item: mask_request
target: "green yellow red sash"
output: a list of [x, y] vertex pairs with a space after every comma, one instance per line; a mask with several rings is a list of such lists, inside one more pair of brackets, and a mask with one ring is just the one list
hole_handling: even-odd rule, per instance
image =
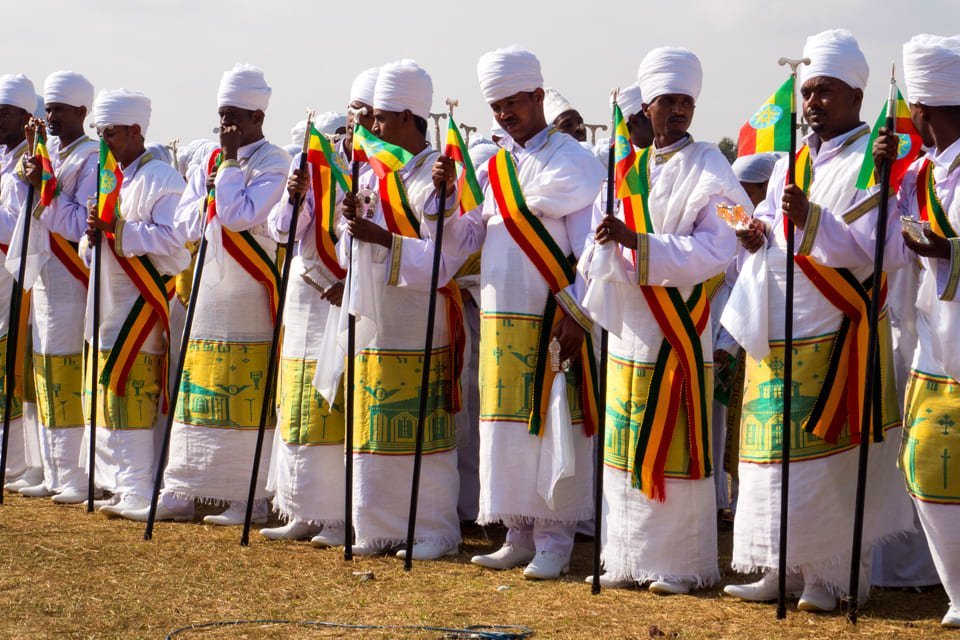
[[[709, 297], [705, 292], [703, 284], [697, 284], [685, 301], [678, 288], [641, 285], [641, 291], [664, 337], [656, 362], [642, 422], [638, 431], [637, 454], [632, 472], [634, 484], [650, 498], [662, 501], [666, 498], [664, 469], [680, 407], [685, 408], [687, 420], [687, 442], [690, 449], [691, 479], [705, 478], [711, 474], [709, 423], [704, 356], [700, 336], [709, 322]], [[623, 200], [625, 222], [632, 231], [645, 234], [655, 233], [649, 211], [649, 157], [651, 150], [648, 146], [638, 155], [639, 193]]]
[[[447, 319], [451, 345], [451, 368], [454, 375], [450, 389], [450, 411], [455, 414], [462, 409], [462, 393], [460, 381], [463, 368], [466, 340], [461, 291], [455, 280], [452, 279], [438, 290], [447, 300]], [[410, 205], [402, 178], [397, 171], [391, 171], [379, 180], [380, 201], [387, 226], [391, 233], [410, 238], [420, 238], [420, 223]]]
[[[870, 281], [862, 283], [847, 269], [827, 267], [804, 255], [794, 255], [795, 262], [814, 285], [844, 316], [831, 356], [830, 364], [818, 398], [811, 413], [802, 428], [832, 444], [836, 443], [844, 424], [848, 421], [853, 443], [859, 443], [865, 388], [869, 331], [868, 313], [873, 287]], [[808, 146], [804, 145], [796, 154], [796, 183], [808, 194], [813, 180], [812, 163]], [[873, 441], [882, 441], [882, 416], [872, 415]], [[880, 305], [884, 303], [887, 286], [885, 273], [880, 284]]]
[[312, 168], [315, 214], [315, 236], [317, 252], [322, 262], [335, 278], [342, 280], [346, 277], [346, 270], [342, 268], [337, 257], [336, 244], [338, 239], [335, 230], [336, 188], [332, 181], [332, 175], [330, 167], [324, 164], [313, 164]]
[[928, 221], [933, 232], [947, 239], [957, 237], [957, 233], [953, 228], [947, 216], [939, 197], [936, 193], [932, 162], [926, 158], [919, 172], [917, 182], [917, 196], [919, 208], [919, 213], [921, 220]]
[[[575, 281], [574, 259], [563, 253], [541, 222], [527, 207], [517, 176], [513, 157], [502, 148], [488, 163], [491, 188], [507, 231], [544, 278], [552, 294], [547, 297], [538, 348], [530, 416], [528, 421], [530, 433], [541, 434], [541, 427], [544, 423], [548, 399], [556, 372], [546, 365], [550, 335], [564, 314], [572, 311], [558, 305], [556, 297]], [[574, 370], [580, 390], [584, 414], [584, 432], [588, 437], [595, 432], [599, 414], [596, 364], [589, 332], [581, 348], [579, 366]]]
[[[223, 244], [224, 248], [245, 271], [265, 288], [268, 295], [268, 303], [271, 317], [275, 322], [279, 301], [279, 275], [274, 260], [267, 254], [249, 231], [236, 232], [221, 226]], [[217, 215], [216, 207], [215, 190], [210, 189], [204, 206], [208, 221]], [[215, 149], [208, 160], [207, 175], [213, 174], [218, 168], [222, 160], [222, 150]]]
[[60, 235], [53, 232], [49, 232], [51, 248], [51, 252], [60, 261], [70, 274], [78, 280], [86, 289], [89, 283], [90, 272], [80, 257], [76, 245], [70, 242]]

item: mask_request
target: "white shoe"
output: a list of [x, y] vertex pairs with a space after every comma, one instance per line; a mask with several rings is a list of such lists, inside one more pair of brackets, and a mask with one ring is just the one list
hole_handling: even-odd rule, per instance
[[[636, 586], [636, 581], [629, 579], [615, 579], [607, 573], [601, 573], [599, 580], [600, 586], [604, 588], [614, 588], [627, 589]], [[594, 580], [594, 575], [590, 575], [585, 578], [584, 582], [592, 585]]]
[[272, 540], [300, 540], [312, 537], [319, 532], [320, 527], [301, 521], [293, 520], [282, 526], [278, 527], [260, 529], [260, 534], [266, 538]]
[[88, 497], [88, 492], [84, 489], [69, 488], [58, 493], [51, 498], [52, 502], [59, 504], [79, 504], [87, 501]]
[[941, 626], [947, 628], [960, 628], [960, 609], [953, 606], [951, 606], [946, 614], [941, 621]]
[[[352, 554], [358, 556], [380, 556], [385, 555], [390, 551], [389, 547], [380, 546], [365, 542], [359, 542], [359, 543], [352, 545]], [[311, 544], [314, 542], [311, 539]]]
[[43, 479], [42, 472], [30, 469], [19, 476], [9, 481], [4, 484], [4, 489], [17, 494], [21, 489], [34, 486], [42, 483]]
[[684, 581], [656, 580], [650, 584], [649, 591], [658, 595], [677, 595], [688, 594], [692, 587], [691, 583]]
[[[192, 521], [194, 517], [194, 508], [192, 503], [184, 508], [172, 509], [166, 506], [161, 495], [158, 503], [155, 518], [155, 522], [165, 521], [184, 522]], [[103, 513], [108, 509], [117, 510], [119, 516], [129, 520], [140, 522], [148, 522], [150, 506], [150, 501], [146, 500], [144, 506], [132, 508], [123, 508], [123, 501], [102, 507], [99, 512]]]
[[827, 588], [822, 585], [814, 583], [807, 583], [804, 587], [802, 594], [798, 603], [798, 610], [817, 613], [833, 611], [837, 605], [837, 599]]
[[110, 497], [97, 500], [94, 501], [94, 511], [99, 511], [102, 507], [110, 505], [114, 505], [118, 503], [121, 497], [117, 494], [115, 494]]
[[345, 530], [342, 526], [340, 529], [325, 526], [321, 532], [311, 538], [310, 543], [312, 547], [319, 548], [340, 547], [345, 545]]
[[[455, 556], [458, 551], [458, 545], [450, 546], [444, 544], [436, 541], [426, 541], [422, 542], [415, 542], [413, 546], [413, 560], [435, 560], [442, 557]], [[396, 556], [401, 559], [406, 559], [406, 548], [402, 548], [396, 552]]]
[[[204, 523], [213, 525], [224, 526], [244, 525], [246, 510], [246, 502], [236, 502], [231, 502], [226, 510], [220, 514], [214, 515], [208, 515], [203, 518]], [[259, 501], [254, 506], [251, 521], [252, 524], [262, 524], [267, 522], [267, 505], [266, 501]]]
[[40, 483], [32, 486], [25, 487], [19, 490], [20, 495], [27, 497], [47, 497], [51, 496], [55, 493], [44, 484]]
[[564, 556], [550, 551], [542, 550], [536, 552], [535, 557], [529, 563], [522, 573], [525, 579], [536, 579], [549, 580], [556, 579], [569, 572], [569, 556]]
[[511, 569], [530, 562], [536, 555], [536, 550], [514, 546], [509, 543], [505, 543], [502, 547], [491, 554], [473, 556], [470, 562], [487, 568], [500, 570]]
[[105, 506], [99, 509], [99, 513], [108, 518], [125, 517], [124, 512], [129, 511], [138, 511], [142, 510], [145, 512], [149, 509], [150, 501], [138, 495], [132, 494], [125, 494], [119, 501], [114, 504]]
[[[754, 602], [768, 602], [777, 600], [779, 594], [778, 575], [775, 571], [767, 571], [759, 581], [745, 584], [731, 584], [724, 587], [723, 591], [727, 595]], [[786, 597], [795, 598], [799, 596], [803, 588], [803, 581], [801, 575], [788, 573], [786, 581]]]

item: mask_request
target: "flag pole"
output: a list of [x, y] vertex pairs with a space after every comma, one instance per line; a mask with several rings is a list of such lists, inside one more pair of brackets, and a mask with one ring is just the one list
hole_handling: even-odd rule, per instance
[[[348, 313], [345, 397], [345, 430], [344, 445], [345, 449], [344, 516], [344, 561], [350, 561], [353, 557], [353, 473], [353, 457], [355, 362], [356, 319], [350, 309], [352, 298], [354, 239], [350, 234], [348, 241], [348, 265], [345, 288], [346, 294], [344, 300], [345, 308], [340, 311]], [[351, 147], [352, 172], [351, 193], [356, 198], [358, 190], [360, 162], [356, 160]], [[366, 106], [359, 109], [349, 108], [349, 112], [355, 119], [354, 135], [356, 135], [357, 117], [369, 114]]]
[[152, 539], [164, 471], [166, 466], [179, 392], [182, 380], [184, 366], [196, 308], [196, 302], [199, 295], [199, 288], [204, 268], [207, 245], [206, 231], [208, 222], [207, 212], [205, 208], [201, 211], [201, 221], [200, 242], [195, 259], [189, 299], [187, 303], [185, 320], [178, 353], [173, 384], [169, 394], [169, 403], [153, 486], [147, 520], [143, 538], [146, 542]]
[[[600, 407], [595, 437], [594, 510], [593, 575], [591, 592], [594, 596], [601, 592], [600, 574], [601, 570], [602, 530], [603, 472], [605, 441], [605, 427], [608, 345], [609, 333], [607, 329], [601, 326], [601, 332], [598, 380]], [[616, 135], [616, 122], [615, 113], [619, 89], [612, 91], [613, 114], [611, 120], [611, 133], [608, 157], [605, 216], [614, 216], [614, 182]], [[627, 144], [633, 144], [628, 139]]]
[[[880, 190], [872, 282], [872, 292], [869, 303], [869, 314], [867, 360], [867, 368], [865, 378], [865, 391], [861, 417], [858, 467], [849, 587], [846, 599], [847, 617], [850, 623], [856, 624], [859, 610], [859, 587], [869, 452], [872, 425], [882, 425], [881, 398], [879, 391], [883, 386], [877, 375], [880, 371], [878, 326], [880, 310], [883, 303], [882, 294], [883, 261], [889, 210], [889, 198], [891, 162], [883, 161], [880, 165]], [[895, 75], [895, 63], [892, 63], [889, 94], [885, 126], [888, 132], [895, 133], [895, 120], [898, 93]]]
[[[427, 406], [430, 395], [429, 380], [430, 376], [439, 274], [441, 257], [447, 194], [447, 184], [445, 180], [440, 186], [437, 201], [438, 212], [435, 235], [430, 290], [428, 301], [426, 331], [419, 397], [418, 415], [408, 525], [405, 547], [404, 570], [409, 571], [412, 567], [413, 552], [423, 451], [423, 447]], [[452, 123], [454, 108], [460, 103], [447, 97], [446, 102], [448, 107], [449, 117]], [[437, 396], [439, 404], [440, 390], [440, 380], [437, 380]], [[452, 379], [456, 372], [451, 372], [451, 385], [458, 384], [458, 380]]]
[[[282, 334], [285, 301], [295, 246], [300, 211], [303, 203], [303, 198], [298, 192], [292, 203], [292, 214], [289, 227], [281, 276], [278, 286], [278, 303], [269, 354], [260, 415], [242, 534], [240, 542], [241, 546], [248, 546], [253, 511], [266, 427], [274, 402], [274, 388], [276, 380], [279, 356], [280, 339]], [[300, 172], [306, 172], [310, 135], [314, 112], [308, 108], [307, 113], [307, 124], [302, 145], [302, 151], [299, 164]]]
[[[31, 182], [28, 186], [27, 195], [21, 215], [24, 216], [24, 225], [21, 243], [21, 252], [17, 277], [12, 286], [8, 325], [5, 364], [5, 390], [2, 438], [0, 444], [0, 504], [3, 504], [3, 487], [5, 480], [9, 441], [9, 433], [15, 388], [16, 360], [19, 338], [19, 321], [24, 291], [22, 286], [25, 276], [27, 254], [35, 194], [35, 187]], [[35, 153], [35, 147], [31, 152]]]
[[[795, 226], [792, 220], [786, 217], [786, 280], [784, 326], [784, 368], [782, 394], [783, 403], [781, 418], [782, 427], [781, 440], [781, 491], [779, 529], [778, 592], [776, 615], [777, 619], [784, 619], [786, 615], [786, 592], [790, 455], [792, 432], [792, 395], [793, 347], [794, 283]], [[789, 66], [793, 80], [791, 101], [790, 146], [788, 165], [787, 184], [796, 184], [796, 134], [797, 130], [796, 89], [797, 68], [802, 64], [810, 64], [809, 58], [795, 59], [781, 57], [777, 64]]]
[[[96, 437], [98, 410], [99, 380], [99, 342], [101, 306], [101, 284], [102, 262], [101, 248], [102, 231], [97, 227], [94, 231], [95, 238], [93, 245], [93, 294], [92, 327], [89, 356], [91, 376], [90, 381], [90, 408], [88, 442], [88, 493], [86, 510], [89, 514], [94, 512], [95, 477], [96, 467]], [[91, 197], [88, 201], [88, 210], [99, 201], [101, 174], [101, 165], [98, 159], [97, 183], [98, 187], [96, 198]], [[96, 210], [99, 217], [99, 206]]]

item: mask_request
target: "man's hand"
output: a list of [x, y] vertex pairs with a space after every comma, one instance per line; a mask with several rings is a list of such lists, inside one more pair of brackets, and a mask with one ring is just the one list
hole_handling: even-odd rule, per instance
[[306, 171], [301, 171], [299, 168], [294, 170], [293, 174], [288, 178], [287, 185], [287, 190], [291, 204], [295, 200], [298, 194], [302, 200], [307, 194], [310, 184], [310, 177]]
[[613, 241], [617, 242], [627, 248], [637, 250], [637, 233], [631, 230], [625, 223], [614, 216], [609, 215], [604, 217], [595, 232], [595, 238], [598, 244], [604, 245], [608, 242]]
[[929, 243], [919, 243], [914, 240], [903, 230], [902, 235], [905, 242], [908, 247], [920, 256], [948, 260], [950, 259], [950, 243], [946, 240], [928, 228], [924, 228], [924, 235], [927, 239]]
[[784, 213], [795, 225], [799, 229], [803, 229], [806, 222], [809, 210], [809, 201], [803, 190], [798, 186], [794, 184], [789, 184], [785, 187], [781, 203], [781, 206]]
[[39, 189], [41, 187], [42, 175], [42, 167], [39, 158], [34, 156], [24, 160], [24, 173], [27, 180], [35, 189]]
[[217, 170], [214, 170], [206, 176], [205, 182], [205, 186], [208, 193], [215, 188], [215, 182], [217, 174]]
[[442, 184], [446, 183], [446, 192], [448, 196], [454, 192], [456, 183], [456, 170], [454, 161], [450, 158], [440, 155], [432, 167], [432, 178], [435, 189], [439, 191]]
[[116, 217], [108, 223], [101, 221], [97, 214], [97, 208], [96, 201], [88, 206], [87, 228], [86, 233], [88, 240], [91, 245], [95, 244], [98, 236], [97, 231], [104, 231], [110, 233], [115, 233], [117, 224]]
[[876, 176], [879, 180], [879, 170], [884, 163], [888, 163], [892, 164], [898, 158], [900, 139], [894, 132], [889, 131], [886, 127], [882, 127], [879, 131], [878, 136], [874, 143], [872, 151], [875, 167]]
[[[560, 345], [560, 359], [561, 363], [568, 360], [572, 363], [579, 357], [581, 346], [585, 337], [585, 331], [577, 322], [568, 315], [564, 314], [551, 333], [551, 339], [556, 338]], [[547, 354], [541, 354], [542, 357]]]
[[341, 306], [342, 302], [344, 287], [344, 282], [337, 282], [325, 290], [321, 296], [322, 299], [326, 300], [331, 304], [338, 307]]
[[228, 125], [220, 128], [219, 136], [220, 146], [223, 152], [224, 160], [237, 160], [237, 152], [241, 144], [242, 131], [236, 125]]
[[348, 220], [354, 220], [357, 212], [357, 196], [351, 192], [346, 192], [341, 203], [341, 214]]
[[765, 223], [763, 221], [753, 218], [746, 229], [737, 230], [736, 235], [745, 249], [750, 253], [754, 253], [764, 246], [767, 230]]
[[365, 218], [354, 216], [348, 223], [348, 230], [351, 235], [358, 240], [380, 245], [387, 248], [391, 247], [393, 235], [390, 231]]

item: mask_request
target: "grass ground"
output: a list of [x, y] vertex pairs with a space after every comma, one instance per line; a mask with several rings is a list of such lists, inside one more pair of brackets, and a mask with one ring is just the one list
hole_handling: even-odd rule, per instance
[[[195, 623], [239, 619], [317, 620], [368, 625], [426, 625], [461, 628], [480, 623], [526, 625], [541, 638], [817, 638], [846, 639], [958, 637], [938, 627], [947, 599], [940, 589], [922, 594], [876, 590], [855, 628], [840, 615], [811, 615], [791, 609], [785, 621], [776, 621], [773, 605], [747, 604], [722, 596], [720, 586], [689, 596], [659, 597], [642, 590], [606, 590], [594, 597], [582, 579], [591, 572], [592, 543], [578, 543], [568, 576], [558, 582], [525, 582], [520, 571], [494, 572], [469, 564], [470, 556], [497, 548], [503, 536], [501, 529], [466, 528], [459, 555], [442, 561], [416, 564], [408, 573], [397, 558], [360, 558], [344, 563], [341, 550], [315, 550], [304, 542], [268, 542], [254, 532], [248, 548], [239, 547], [240, 530], [197, 524], [158, 523], [153, 542], [142, 541], [143, 525], [86, 514], [83, 507], [57, 506], [48, 501], [8, 495], [0, 511], [0, 638], [164, 638], [172, 630]], [[191, 630], [176, 637], [190, 639], [441, 638], [442, 632], [349, 630], [266, 625]], [[721, 566], [728, 565], [730, 534], [721, 535]], [[743, 579], [725, 574], [724, 583]], [[374, 579], [363, 579], [363, 572], [373, 572]]]

